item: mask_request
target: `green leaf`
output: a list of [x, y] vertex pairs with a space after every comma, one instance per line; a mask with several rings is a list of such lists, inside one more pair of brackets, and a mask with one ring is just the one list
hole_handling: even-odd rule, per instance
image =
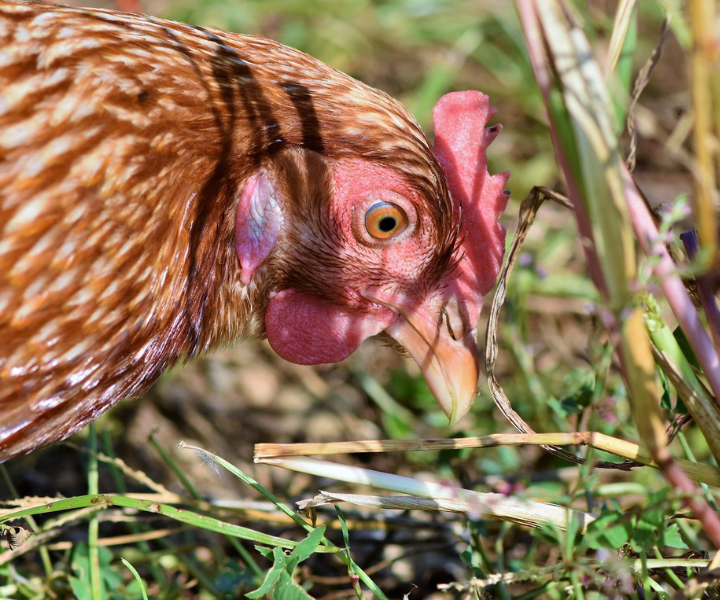
[[592, 549], [607, 548], [614, 549], [618, 549], [628, 542], [632, 534], [633, 528], [632, 523], [625, 518], [625, 515], [619, 512], [606, 513], [590, 524], [584, 540], [583, 545]]
[[89, 580], [80, 579], [72, 576], [68, 578], [74, 597], [78, 600], [92, 600], [92, 595]]
[[237, 595], [238, 590], [243, 589], [249, 589], [256, 582], [256, 578], [252, 571], [244, 568], [235, 560], [226, 560], [214, 578], [215, 589], [222, 598], [222, 594]]
[[648, 551], [652, 549], [658, 542], [659, 533], [656, 525], [641, 518], [637, 522], [633, 536], [629, 543], [634, 551], [639, 552], [643, 550]]
[[674, 548], [689, 549], [688, 545], [686, 544], [681, 535], [677, 523], [671, 523], [663, 532], [661, 536], [662, 544], [665, 546], [669, 546]]
[[290, 556], [286, 570], [290, 573], [292, 573], [298, 564], [306, 559], [313, 554], [321, 542], [325, 533], [325, 526], [320, 526], [315, 529], [303, 540], [295, 548]]
[[260, 546], [256, 545], [255, 548], [260, 554], [269, 560], [272, 560], [273, 553], [273, 549], [262, 546]]
[[[90, 566], [89, 549], [87, 543], [75, 544], [72, 554], [70, 569], [74, 576], [69, 577], [73, 592], [79, 600], [84, 600], [92, 598], [90, 576]], [[122, 584], [122, 579], [119, 573], [109, 565], [114, 558], [112, 553], [108, 548], [100, 547], [98, 553], [101, 581], [101, 592], [104, 599], [107, 595], [107, 590], [114, 591], [119, 589]]]
[[275, 600], [313, 600], [311, 596], [301, 587], [293, 581], [292, 576], [285, 571], [283, 571], [277, 584], [271, 596]]
[[663, 393], [662, 392], [661, 404], [660, 402], [662, 408], [670, 413], [672, 412], [672, 401], [671, 396], [670, 385], [666, 375], [662, 369], [658, 368], [657, 371], [661, 382]]
[[654, 526], [659, 528], [662, 526], [665, 516], [665, 511], [657, 507], [650, 510], [644, 510], [641, 516], [641, 520], [646, 522]]
[[268, 572], [261, 586], [256, 590], [245, 595], [252, 600], [257, 600], [270, 593], [279, 580], [283, 573], [286, 573], [285, 568], [287, 564], [287, 558], [283, 551], [278, 548], [273, 549], [274, 562], [273, 566]]
[[350, 555], [349, 534], [345, 518], [343, 513], [338, 504], [334, 504], [335, 509], [337, 513], [341, 526], [344, 541], [348, 556]]
[[[294, 548], [293, 552], [288, 556], [278, 548], [273, 549], [274, 564], [266, 576], [260, 588], [247, 594], [246, 597], [255, 600], [267, 596], [279, 600], [285, 599], [289, 600], [309, 598], [305, 591], [292, 581], [292, 573], [299, 563], [305, 560], [315, 552], [324, 537], [325, 531], [325, 525], [316, 528]], [[267, 552], [261, 551], [265, 557], [269, 557]]]
[[570, 396], [561, 400], [554, 398], [550, 398], [547, 402], [548, 406], [559, 416], [563, 418], [567, 417], [567, 416], [580, 413], [582, 409], [576, 400]]

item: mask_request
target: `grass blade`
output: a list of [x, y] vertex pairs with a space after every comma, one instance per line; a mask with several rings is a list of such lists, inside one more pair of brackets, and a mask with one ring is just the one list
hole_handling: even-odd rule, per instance
[[576, 518], [582, 531], [595, 518], [592, 514], [549, 504], [530, 501], [525, 501], [495, 493], [480, 493], [450, 485], [444, 485], [326, 461], [303, 457], [289, 457], [282, 459], [263, 459], [258, 462], [314, 475], [401, 493], [424, 498], [454, 500], [468, 503], [474, 513], [485, 518], [492, 518], [534, 527], [551, 524], [563, 529], [567, 526], [569, 519]]

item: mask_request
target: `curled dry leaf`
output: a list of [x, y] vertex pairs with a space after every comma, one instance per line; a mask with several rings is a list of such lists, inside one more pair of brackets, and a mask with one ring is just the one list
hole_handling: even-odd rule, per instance
[[3, 534], [10, 550], [13, 551], [21, 547], [27, 539], [35, 533], [33, 530], [23, 525], [6, 525], [3, 529]]
[[[498, 355], [498, 326], [500, 311], [506, 298], [507, 282], [519, 255], [522, 246], [541, 206], [547, 200], [552, 200], [567, 208], [572, 209], [568, 199], [560, 194], [543, 187], [534, 187], [520, 205], [518, 226], [497, 283], [497, 289], [491, 306], [486, 335], [486, 368], [489, 388], [494, 401], [503, 414], [517, 430], [523, 433], [535, 433], [528, 423], [513, 409], [511, 403], [495, 375], [495, 365]], [[585, 460], [558, 446], [552, 445], [541, 446], [553, 455], [581, 465]], [[628, 470], [640, 464], [633, 461], [626, 460], [620, 463], [603, 461], [595, 463], [595, 467]]]

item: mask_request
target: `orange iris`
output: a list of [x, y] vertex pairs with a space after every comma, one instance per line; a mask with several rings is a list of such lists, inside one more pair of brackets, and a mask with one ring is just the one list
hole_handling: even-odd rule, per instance
[[381, 201], [369, 208], [365, 216], [365, 224], [367, 232], [374, 238], [382, 240], [391, 238], [399, 234], [407, 227], [408, 219], [404, 210], [395, 204], [387, 202]]

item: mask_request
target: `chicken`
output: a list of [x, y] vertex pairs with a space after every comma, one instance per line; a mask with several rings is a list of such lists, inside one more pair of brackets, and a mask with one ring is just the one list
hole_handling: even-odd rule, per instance
[[119, 12], [0, 0], [0, 462], [67, 437], [121, 400], [143, 394], [169, 365], [237, 340], [266, 337], [279, 356], [302, 365], [344, 360], [368, 336], [388, 335], [417, 361], [430, 387], [453, 424], [470, 408], [479, 374], [474, 333], [483, 297], [495, 282], [503, 254], [504, 230], [497, 222], [508, 198], [503, 190], [508, 174], [487, 175], [485, 149], [501, 128], [484, 128], [494, 111], [479, 91], [445, 95], [434, 110], [435, 149], [399, 102], [298, 51], [272, 41]]

